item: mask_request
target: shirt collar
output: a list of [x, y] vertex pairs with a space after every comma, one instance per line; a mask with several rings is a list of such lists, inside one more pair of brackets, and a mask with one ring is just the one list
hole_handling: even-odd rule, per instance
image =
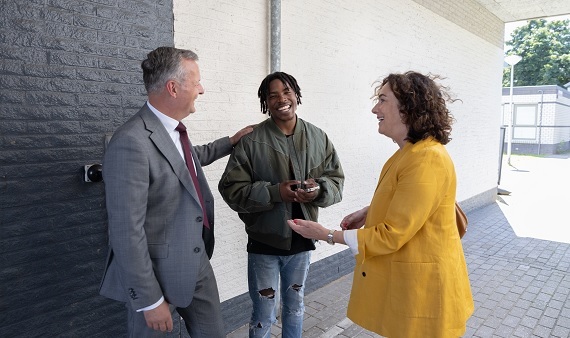
[[177, 126], [179, 125], [179, 121], [176, 120], [162, 113], [153, 106], [147, 101], [146, 103], [149, 108], [159, 119], [169, 133], [174, 131]]

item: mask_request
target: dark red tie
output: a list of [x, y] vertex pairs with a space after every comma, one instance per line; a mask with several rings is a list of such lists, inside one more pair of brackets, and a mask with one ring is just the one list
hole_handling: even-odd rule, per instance
[[180, 122], [175, 130], [179, 131], [180, 135], [180, 139], [182, 146], [184, 154], [186, 164], [195, 187], [203, 212], [203, 223], [206, 228], [210, 228], [205, 205], [202, 195], [196, 171], [193, 160], [192, 155], [191, 149], [192, 149], [186, 129], [186, 127]]

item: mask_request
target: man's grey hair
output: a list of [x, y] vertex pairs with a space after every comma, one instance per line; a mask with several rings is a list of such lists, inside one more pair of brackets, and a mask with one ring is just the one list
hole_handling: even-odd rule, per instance
[[181, 66], [182, 60], [186, 59], [191, 60], [198, 61], [198, 56], [193, 51], [171, 47], [159, 47], [147, 54], [147, 58], [141, 62], [141, 66], [143, 73], [143, 78], [145, 87], [148, 93], [157, 92], [163, 89], [167, 81], [174, 79], [180, 82], [184, 82], [186, 75], [183, 68]]

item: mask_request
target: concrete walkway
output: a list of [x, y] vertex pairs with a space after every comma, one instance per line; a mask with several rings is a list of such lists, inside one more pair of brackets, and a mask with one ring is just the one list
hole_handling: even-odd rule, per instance
[[[470, 226], [463, 242], [475, 303], [475, 312], [468, 322], [465, 337], [570, 337], [570, 221], [568, 212], [570, 205], [570, 157], [566, 156], [542, 158], [512, 155], [510, 167], [504, 163], [500, 187], [511, 192], [511, 195], [500, 195], [497, 202], [469, 213]], [[352, 279], [351, 273], [306, 296], [306, 308], [303, 337], [382, 337], [359, 327], [346, 318], [346, 310]], [[227, 336], [231, 338], [248, 337], [247, 324]], [[272, 337], [281, 337], [280, 325], [274, 325]]]

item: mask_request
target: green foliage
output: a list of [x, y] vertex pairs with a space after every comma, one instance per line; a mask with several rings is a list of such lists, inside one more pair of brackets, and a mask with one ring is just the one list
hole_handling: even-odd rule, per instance
[[[550, 85], [563, 85], [570, 82], [570, 20], [547, 21], [541, 18], [540, 20], [529, 20], [525, 26], [518, 27], [512, 32], [510, 41], [506, 41], [508, 51], [507, 55], [520, 55], [523, 59], [515, 65], [514, 78], [514, 86]], [[510, 87], [510, 67], [504, 67], [503, 72], [503, 86]]]

